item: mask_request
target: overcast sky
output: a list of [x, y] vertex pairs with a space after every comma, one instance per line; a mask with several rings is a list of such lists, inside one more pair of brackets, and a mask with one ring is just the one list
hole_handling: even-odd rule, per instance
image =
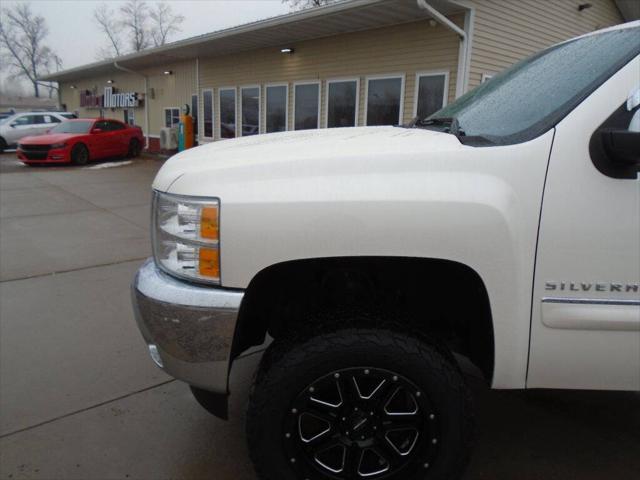
[[[33, 0], [26, 2], [6, 0], [0, 0], [0, 16], [3, 9], [17, 3], [29, 3], [33, 11], [45, 17], [50, 32], [46, 43], [63, 59], [63, 69], [71, 68], [97, 60], [97, 51], [107, 43], [103, 33], [98, 31], [93, 18], [93, 10], [102, 3], [107, 3], [115, 10], [124, 2], [117, 0], [102, 1], [86, 0]], [[171, 0], [164, 2], [171, 5], [173, 10], [185, 16], [181, 32], [170, 39], [176, 40], [201, 34], [289, 12], [289, 7], [280, 0]], [[156, 3], [152, 0], [146, 0], [148, 4]]]

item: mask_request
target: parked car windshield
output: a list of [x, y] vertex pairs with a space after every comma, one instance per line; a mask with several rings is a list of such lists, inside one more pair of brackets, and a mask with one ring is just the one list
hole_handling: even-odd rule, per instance
[[471, 144], [494, 144], [501, 145], [518, 143], [532, 139], [544, 133], [556, 124], [609, 77], [640, 53], [640, 27], [634, 26], [579, 38], [550, 48], [520, 62], [427, 118], [417, 122], [416, 126], [446, 131], [457, 134], [461, 142]]
[[59, 124], [50, 130], [50, 133], [88, 133], [93, 125], [93, 121], [66, 121]]

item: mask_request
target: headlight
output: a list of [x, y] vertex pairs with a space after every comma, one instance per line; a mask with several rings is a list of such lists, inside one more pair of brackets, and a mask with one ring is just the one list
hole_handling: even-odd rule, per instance
[[51, 145], [51, 149], [57, 149], [66, 147], [66, 143], [56, 143]]
[[209, 283], [220, 284], [219, 227], [220, 203], [217, 198], [190, 197], [154, 192], [152, 238], [154, 257], [157, 265], [168, 273], [186, 279]]

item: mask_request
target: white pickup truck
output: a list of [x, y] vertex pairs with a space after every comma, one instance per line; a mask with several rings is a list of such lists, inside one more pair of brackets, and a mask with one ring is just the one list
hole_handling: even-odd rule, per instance
[[471, 397], [459, 364], [462, 358], [472, 362], [495, 389], [542, 388], [640, 390], [640, 21], [582, 36], [549, 48], [521, 62], [426, 119], [400, 127], [367, 127], [278, 133], [210, 144], [176, 155], [163, 166], [153, 183], [153, 258], [141, 267], [133, 284], [133, 298], [137, 320], [154, 361], [169, 374], [190, 384], [197, 400], [214, 414], [226, 417], [229, 373], [233, 361], [247, 349], [273, 339], [262, 358], [248, 406], [247, 431], [250, 453], [259, 478], [273, 480], [314, 479], [456, 479], [462, 474], [471, 450], [474, 423]]

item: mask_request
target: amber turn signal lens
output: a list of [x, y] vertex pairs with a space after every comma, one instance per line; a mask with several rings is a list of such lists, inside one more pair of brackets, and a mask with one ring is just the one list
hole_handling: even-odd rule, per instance
[[200, 234], [202, 238], [217, 240], [219, 238], [218, 217], [218, 207], [202, 207], [201, 213]]
[[199, 274], [206, 277], [215, 278], [220, 278], [219, 252], [218, 249], [200, 247], [199, 252]]

